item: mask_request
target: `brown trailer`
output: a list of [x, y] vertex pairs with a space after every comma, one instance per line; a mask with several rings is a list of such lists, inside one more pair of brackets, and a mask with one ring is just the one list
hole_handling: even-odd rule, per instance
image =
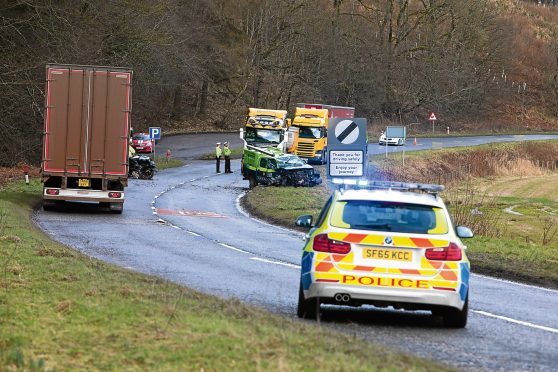
[[122, 213], [124, 198], [124, 188], [127, 184], [128, 166], [128, 147], [130, 127], [132, 70], [124, 68], [72, 65], [52, 65], [46, 65], [46, 84], [42, 167], [43, 195], [43, 205], [45, 209], [51, 208], [61, 201], [80, 201], [100, 203], [116, 213]]

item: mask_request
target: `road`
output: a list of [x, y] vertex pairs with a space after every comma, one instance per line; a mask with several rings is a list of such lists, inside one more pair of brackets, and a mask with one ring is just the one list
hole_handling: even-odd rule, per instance
[[[38, 211], [34, 217], [37, 224], [54, 238], [91, 256], [129, 269], [161, 277], [203, 292], [227, 298], [233, 297], [289, 317], [295, 317], [302, 242], [301, 234], [266, 224], [250, 218], [237, 207], [239, 198], [247, 189], [247, 182], [241, 179], [238, 160], [233, 163], [234, 174], [215, 174], [213, 162], [195, 160], [199, 155], [211, 151], [216, 141], [235, 140], [224, 135], [192, 135], [171, 137], [158, 146], [163, 152], [168, 147], [188, 160], [186, 166], [159, 172], [153, 181], [132, 180], [126, 192], [126, 202], [123, 215], [111, 215], [86, 205], [72, 205], [59, 212]], [[470, 318], [467, 328], [461, 330], [445, 329], [426, 312], [411, 313], [370, 308], [341, 310], [327, 307], [323, 312], [323, 325], [355, 336], [359, 339], [373, 341], [462, 368], [476, 370], [555, 370], [558, 363], [558, 291], [515, 283], [477, 275], [471, 277]], [[478, 143], [476, 138], [461, 138], [460, 143]], [[233, 147], [239, 145], [239, 141], [232, 142]]]

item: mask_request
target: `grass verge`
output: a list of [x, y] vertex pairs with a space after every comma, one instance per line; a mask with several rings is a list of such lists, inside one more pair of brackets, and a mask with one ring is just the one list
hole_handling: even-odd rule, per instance
[[398, 353], [342, 335], [323, 330], [315, 325], [276, 316], [238, 302], [220, 300], [156, 278], [127, 271], [84, 256], [49, 239], [31, 223], [29, 216], [40, 197], [40, 183], [35, 182], [30, 186], [12, 183], [0, 191], [0, 370], [148, 369], [177, 370], [438, 370], [442, 367], [431, 362]]
[[162, 156], [157, 156], [155, 159], [156, 166], [158, 170], [161, 170], [171, 168], [179, 167], [183, 165], [184, 165], [184, 161], [180, 159], [174, 158], [171, 157], [167, 159], [166, 157]]

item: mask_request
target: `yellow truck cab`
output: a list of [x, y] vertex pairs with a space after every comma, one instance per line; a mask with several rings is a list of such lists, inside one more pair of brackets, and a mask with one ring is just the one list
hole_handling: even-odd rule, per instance
[[354, 108], [321, 104], [312, 104], [298, 103], [295, 112], [295, 116], [292, 123], [292, 128], [298, 128], [298, 138], [295, 142], [294, 147], [294, 152], [299, 156], [307, 159], [312, 162], [323, 164], [327, 163], [327, 136], [328, 120], [331, 118], [354, 118]]
[[245, 124], [245, 128], [241, 129], [241, 137], [246, 143], [246, 145], [250, 145], [258, 147], [276, 147], [280, 149], [284, 152], [289, 152], [290, 147], [292, 147], [296, 140], [296, 134], [289, 130], [290, 119], [287, 119], [287, 110], [276, 110], [253, 108], [249, 108]]
[[324, 164], [326, 163], [326, 156], [325, 152], [327, 145], [328, 109], [319, 109], [296, 107], [295, 116], [292, 123], [293, 127], [297, 127], [299, 130], [298, 140], [295, 145], [295, 154], [301, 157]]

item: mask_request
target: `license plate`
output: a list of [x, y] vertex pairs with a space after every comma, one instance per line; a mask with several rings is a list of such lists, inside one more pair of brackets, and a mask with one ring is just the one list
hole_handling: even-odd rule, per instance
[[89, 187], [90, 185], [90, 180], [88, 179], [78, 179], [78, 187]]
[[413, 260], [413, 255], [412, 251], [407, 250], [393, 249], [371, 248], [363, 248], [363, 258], [370, 259], [392, 260], [397, 261], [405, 261], [409, 262]]

